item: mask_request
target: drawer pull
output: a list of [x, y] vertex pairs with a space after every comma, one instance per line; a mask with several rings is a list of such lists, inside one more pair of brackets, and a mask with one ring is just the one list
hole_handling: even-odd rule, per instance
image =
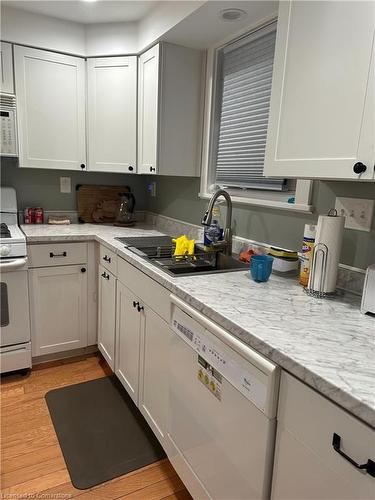
[[52, 252], [50, 252], [50, 258], [61, 257], [65, 257], [67, 256], [67, 252], [65, 251], [59, 254], [55, 254]]
[[101, 275], [102, 277], [108, 280], [109, 280], [110, 277], [109, 274], [108, 274], [105, 272], [104, 271]]
[[110, 257], [106, 255], [104, 257], [103, 255], [103, 260], [109, 263], [111, 262], [111, 257]]
[[139, 302], [133, 301], [133, 307], [136, 308], [137, 307], [138, 309], [139, 305]]
[[350, 457], [346, 454], [340, 449], [341, 442], [341, 438], [338, 434], [334, 433], [332, 441], [332, 445], [335, 451], [355, 467], [362, 470], [366, 473], [366, 472], [373, 477], [375, 477], [375, 462], [369, 458], [366, 463], [361, 465], [356, 462]]

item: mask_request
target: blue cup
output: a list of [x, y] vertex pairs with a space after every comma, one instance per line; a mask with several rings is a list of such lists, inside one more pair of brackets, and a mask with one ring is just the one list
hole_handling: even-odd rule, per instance
[[254, 281], [259, 282], [264, 282], [268, 281], [272, 271], [273, 257], [268, 255], [252, 255], [250, 262], [250, 272], [252, 277]]

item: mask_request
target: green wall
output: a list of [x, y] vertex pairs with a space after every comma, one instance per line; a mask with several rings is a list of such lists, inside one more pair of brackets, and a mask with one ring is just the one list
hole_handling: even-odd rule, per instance
[[[16, 189], [19, 209], [21, 209], [27, 206], [41, 206], [45, 209], [50, 210], [76, 210], [76, 192], [75, 188], [77, 184], [114, 185], [129, 185], [134, 193], [137, 201], [136, 210], [142, 210], [146, 209], [147, 197], [146, 199], [145, 180], [140, 176], [135, 176], [124, 174], [110, 174], [94, 172], [81, 172], [61, 170], [46, 170], [40, 169], [18, 168], [16, 159], [5, 159], [1, 161], [1, 185], [6, 186], [12, 186]], [[71, 177], [72, 193], [60, 193], [60, 176]]]
[[[296, 249], [300, 247], [305, 223], [316, 222], [318, 214], [326, 214], [330, 208], [334, 207], [336, 196], [354, 197], [369, 199], [375, 199], [375, 183], [329, 182], [315, 182], [313, 192], [313, 202], [316, 212], [310, 215], [296, 213], [279, 209], [270, 209], [252, 206], [235, 205], [233, 212], [233, 226], [234, 234], [258, 241], [289, 248]], [[199, 179], [195, 178], [165, 177], [156, 177], [157, 187], [157, 198], [149, 198], [148, 209], [155, 212], [192, 223], [199, 224], [208, 201], [198, 199], [199, 185]], [[364, 268], [375, 262], [375, 218], [374, 216], [371, 232], [366, 232], [351, 230], [345, 230], [341, 262], [354, 267]]]
[[[17, 161], [6, 159], [1, 162], [1, 184], [16, 187], [19, 207], [32, 206], [41, 206], [48, 210], [76, 210], [75, 184], [130, 185], [136, 197], [138, 210], [147, 209], [171, 217], [192, 223], [199, 224], [208, 201], [198, 199], [199, 185], [199, 178], [165, 177], [160, 176], [152, 177], [134, 176], [123, 174], [113, 174], [33, 169], [21, 169], [17, 167]], [[313, 204], [317, 211], [310, 215], [281, 210], [239, 205], [234, 205], [233, 216], [233, 226], [234, 234], [270, 244], [296, 249], [300, 248], [305, 222], [316, 222], [318, 214], [324, 214], [334, 206], [336, 196], [340, 196], [375, 199], [375, 183], [334, 182], [315, 182], [313, 193]], [[341, 261], [347, 265], [364, 268], [375, 262], [375, 216], [371, 232], [345, 230], [344, 241]], [[72, 194], [63, 194], [59, 192], [59, 176], [70, 176], [72, 180]], [[156, 198], [150, 197], [145, 190], [149, 180], [157, 181]]]

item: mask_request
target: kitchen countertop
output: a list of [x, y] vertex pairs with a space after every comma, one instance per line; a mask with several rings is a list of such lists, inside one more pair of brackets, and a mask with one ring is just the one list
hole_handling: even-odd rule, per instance
[[66, 226], [32, 225], [21, 226], [29, 243], [39, 243], [53, 241], [84, 241], [95, 240], [105, 245], [238, 338], [325, 396], [375, 428], [375, 318], [360, 314], [360, 298], [350, 293], [340, 295], [334, 299], [317, 299], [307, 296], [295, 279], [272, 275], [267, 283], [258, 284], [251, 280], [248, 272], [234, 272], [219, 274], [174, 278], [127, 250], [114, 237], [156, 235], [161, 233], [146, 225], [138, 225], [133, 228], [121, 228], [88, 224]]

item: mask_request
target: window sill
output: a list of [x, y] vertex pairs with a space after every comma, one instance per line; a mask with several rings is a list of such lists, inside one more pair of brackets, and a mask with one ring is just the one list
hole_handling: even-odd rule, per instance
[[[282, 201], [275, 200], [269, 199], [265, 199], [245, 197], [231, 196], [233, 204], [239, 205], [243, 205], [256, 206], [274, 209], [280, 209], [288, 211], [303, 213], [313, 213], [314, 209], [313, 205], [301, 204], [293, 204]], [[202, 199], [210, 199], [213, 195], [209, 193], [199, 193], [198, 196]]]

